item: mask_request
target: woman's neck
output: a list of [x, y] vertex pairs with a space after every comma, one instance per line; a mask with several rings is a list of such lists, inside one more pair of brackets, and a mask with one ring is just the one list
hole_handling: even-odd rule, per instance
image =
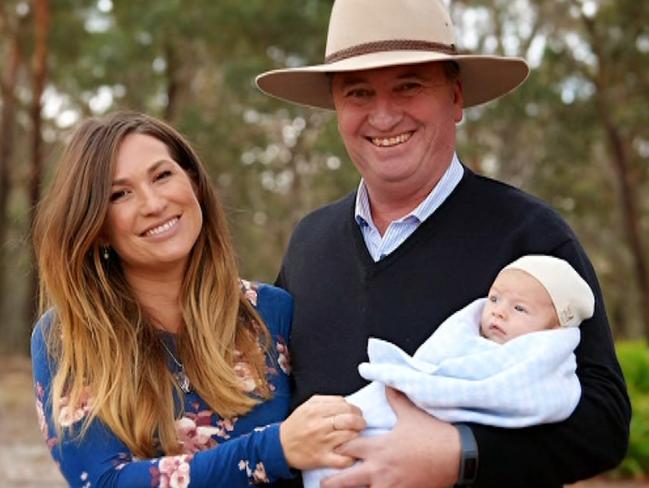
[[129, 271], [125, 270], [126, 278], [142, 308], [151, 319], [155, 327], [172, 333], [177, 333], [181, 327], [183, 322], [179, 298], [182, 281], [182, 275], [176, 274], [172, 276], [167, 273], [154, 273]]

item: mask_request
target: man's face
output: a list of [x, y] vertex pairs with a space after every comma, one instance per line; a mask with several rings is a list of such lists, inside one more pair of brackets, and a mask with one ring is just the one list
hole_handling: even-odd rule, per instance
[[481, 333], [484, 337], [502, 344], [514, 338], [527, 333], [550, 329], [559, 327], [559, 321], [552, 301], [548, 293], [541, 283], [524, 271], [516, 269], [507, 269], [499, 274], [489, 290], [488, 298], [483, 310], [481, 321]]
[[366, 182], [371, 195], [376, 192], [401, 194], [426, 193], [435, 185], [450, 163], [455, 146], [455, 124], [462, 119], [462, 94], [459, 82], [449, 80], [441, 63], [429, 63], [334, 74], [332, 81], [332, 93], [338, 119], [338, 127], [350, 157]]

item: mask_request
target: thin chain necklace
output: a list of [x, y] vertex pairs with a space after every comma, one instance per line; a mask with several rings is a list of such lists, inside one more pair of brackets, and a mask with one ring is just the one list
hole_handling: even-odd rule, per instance
[[192, 391], [191, 385], [189, 379], [184, 370], [184, 366], [174, 355], [171, 351], [166, 344], [164, 340], [161, 339], [161, 343], [168, 354], [173, 361], [175, 363], [179, 370], [173, 373], [173, 375], [178, 385], [183, 392], [187, 394]]

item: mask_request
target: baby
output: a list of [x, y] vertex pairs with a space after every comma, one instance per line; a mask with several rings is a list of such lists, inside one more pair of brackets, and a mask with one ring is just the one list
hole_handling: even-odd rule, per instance
[[[362, 409], [367, 425], [363, 435], [383, 434], [394, 426], [396, 418], [385, 397], [385, 385], [403, 392], [420, 408], [440, 419], [449, 422], [471, 422], [514, 428], [565, 420], [573, 411], [579, 400], [581, 389], [576, 373], [576, 360], [573, 352], [579, 342], [579, 324], [593, 315], [594, 297], [590, 287], [566, 261], [555, 257], [542, 255], [527, 255], [516, 260], [502, 269], [491, 286], [487, 298], [478, 299], [449, 317], [412, 356], [389, 342], [370, 338], [368, 344], [369, 363], [358, 365], [361, 376], [373, 382], [346, 398]], [[303, 472], [304, 488], [319, 488], [321, 479], [335, 473], [331, 468]]]
[[483, 337], [501, 344], [526, 333], [563, 327], [578, 326], [583, 319], [591, 317], [594, 309], [594, 297], [588, 285], [566, 261], [550, 256], [523, 256], [502, 269], [496, 278], [490, 289], [481, 317], [480, 332]]

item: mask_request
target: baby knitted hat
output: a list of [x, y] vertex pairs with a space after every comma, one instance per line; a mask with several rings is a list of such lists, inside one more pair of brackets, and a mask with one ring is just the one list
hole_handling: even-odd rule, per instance
[[569, 263], [562, 259], [546, 255], [526, 255], [505, 266], [501, 272], [510, 269], [516, 269], [526, 272], [540, 282], [547, 291], [554, 305], [561, 327], [567, 327], [577, 326], [584, 320], [592, 317], [594, 310], [594, 296], [590, 287]]

